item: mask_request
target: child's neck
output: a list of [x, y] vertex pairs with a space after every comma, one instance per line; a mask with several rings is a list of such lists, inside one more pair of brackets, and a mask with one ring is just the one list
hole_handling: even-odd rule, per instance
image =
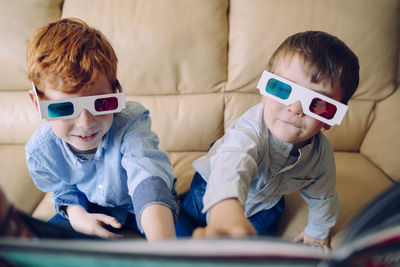
[[76, 154], [93, 154], [97, 151], [97, 147], [90, 150], [81, 150], [77, 149], [71, 145], [69, 143], [68, 146], [71, 150], [73, 152]]
[[303, 147], [309, 143], [310, 141], [310, 139], [297, 143], [293, 144], [292, 151], [291, 149], [290, 155], [295, 156], [293, 157], [298, 157], [299, 155], [299, 149]]

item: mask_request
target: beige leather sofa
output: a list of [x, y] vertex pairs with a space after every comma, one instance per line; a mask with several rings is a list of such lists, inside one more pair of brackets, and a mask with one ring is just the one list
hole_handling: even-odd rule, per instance
[[[340, 199], [341, 211], [337, 224], [332, 232], [333, 246], [337, 244], [345, 227], [362, 206], [400, 178], [400, 92], [397, 88], [399, 45], [399, 25], [398, 0], [216, 0], [26, 0], [22, 1], [0, 0], [0, 184], [11, 201], [20, 208], [38, 218], [46, 220], [54, 214], [50, 194], [44, 194], [33, 185], [25, 164], [24, 145], [37, 127], [42, 123], [30, 102], [27, 92], [31, 86], [27, 76], [25, 53], [26, 41], [35, 29], [55, 19], [63, 17], [78, 17], [102, 31], [112, 42], [119, 58], [118, 77], [129, 99], [139, 101], [151, 110], [153, 129], [160, 137], [160, 148], [168, 152], [178, 179], [176, 189], [180, 193], [188, 189], [194, 172], [191, 162], [205, 153], [210, 143], [224, 134], [225, 128], [248, 108], [261, 100], [255, 86], [270, 55], [286, 37], [296, 32], [307, 30], [323, 30], [339, 37], [358, 55], [361, 68], [360, 86], [349, 104], [350, 109], [342, 125], [325, 132], [334, 147], [337, 167], [337, 187]], [[286, 238], [291, 238], [303, 229], [307, 220], [307, 207], [296, 192], [288, 198], [279, 233]]]

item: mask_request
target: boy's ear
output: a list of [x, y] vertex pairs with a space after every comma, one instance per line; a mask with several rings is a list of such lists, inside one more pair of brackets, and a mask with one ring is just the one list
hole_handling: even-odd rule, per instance
[[266, 96], [262, 95], [261, 98], [261, 102], [265, 104], [266, 102]]
[[39, 109], [37, 100], [34, 92], [32, 91], [34, 90], [29, 90], [29, 96], [31, 100], [32, 104], [33, 103], [36, 110], [37, 111], [39, 112]]
[[332, 127], [330, 125], [326, 124], [324, 124], [323, 127], [325, 130], [328, 130]]

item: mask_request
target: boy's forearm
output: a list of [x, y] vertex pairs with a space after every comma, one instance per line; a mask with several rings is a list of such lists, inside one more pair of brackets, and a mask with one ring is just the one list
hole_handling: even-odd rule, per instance
[[78, 205], [70, 205], [68, 206], [64, 206], [64, 209], [68, 216], [69, 217], [71, 217], [71, 213], [73, 215], [77, 214], [78, 215], [84, 213], [86, 213], [86, 211], [82, 206]]
[[68, 217], [70, 223], [72, 227], [73, 228], [78, 231], [81, 231], [81, 225], [85, 224], [85, 215], [87, 212], [82, 206], [78, 205], [68, 205], [70, 206], [65, 206], [63, 207]]
[[167, 239], [175, 239], [176, 237], [174, 225], [174, 220], [172, 212], [170, 208], [164, 205], [160, 204], [153, 204], [146, 207], [143, 211], [141, 217], [141, 224], [147, 239], [147, 240], [152, 241], [162, 240]]
[[252, 235], [256, 235], [256, 231], [251, 223], [246, 217], [244, 213], [244, 208], [237, 198], [229, 198], [221, 201], [212, 206], [209, 212], [208, 231], [213, 235], [226, 235], [236, 237]]
[[244, 214], [244, 210], [238, 199], [234, 198], [229, 198], [221, 201], [217, 203], [210, 208], [209, 215], [210, 221], [215, 218], [216, 219], [220, 217], [226, 217], [224, 216], [234, 215], [233, 217], [239, 216], [240, 214]]

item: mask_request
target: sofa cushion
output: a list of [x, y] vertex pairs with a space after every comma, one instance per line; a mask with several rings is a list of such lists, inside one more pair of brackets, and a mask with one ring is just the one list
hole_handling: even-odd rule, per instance
[[227, 44], [228, 26], [226, 16], [228, 8], [228, 1], [202, 0], [169, 1], [159, 0], [135, 0], [115, 1], [101, 0], [97, 1], [95, 6], [91, 0], [72, 1], [66, 0], [63, 7], [62, 17], [78, 17], [102, 31], [111, 41], [119, 57], [118, 76], [127, 93], [132, 94], [172, 94], [203, 93], [221, 91], [225, 83], [227, 58]]
[[30, 99], [27, 90], [19, 92], [12, 91], [8, 92], [2, 92], [0, 99], [0, 119], [1, 123], [0, 132], [0, 144], [18, 144], [23, 146], [37, 128], [43, 122], [35, 109], [33, 104]]
[[2, 145], [0, 151], [0, 168], [1, 174], [0, 185], [10, 202], [17, 206], [19, 208], [30, 214], [33, 212], [44, 196], [43, 192], [36, 188], [31, 179], [28, 172], [25, 161], [24, 146], [18, 145]]
[[27, 78], [27, 69], [25, 53], [26, 49], [26, 42], [36, 29], [46, 24], [53, 19], [60, 17], [60, 9], [62, 4], [62, 0], [31, 0], [21, 1], [5, 0], [0, 2], [0, 30], [1, 34], [0, 51], [0, 90], [25, 90], [31, 86]]
[[159, 136], [161, 149], [171, 152], [182, 151], [180, 152], [191, 151], [206, 151], [212, 141], [214, 141], [223, 134], [223, 128], [224, 100], [222, 94], [198, 94], [194, 95], [188, 94], [183, 95], [163, 95], [155, 97], [153, 96], [128, 96], [126, 100], [131, 100], [138, 101], [150, 110], [150, 115], [152, 119], [152, 130]]
[[360, 151], [387, 174], [391, 178], [400, 182], [400, 135], [399, 137], [400, 129], [399, 119], [400, 117], [400, 111], [399, 107], [400, 103], [400, 90], [398, 89], [393, 95], [377, 103], [376, 110], [374, 116], [374, 120], [367, 134], [361, 147]]

